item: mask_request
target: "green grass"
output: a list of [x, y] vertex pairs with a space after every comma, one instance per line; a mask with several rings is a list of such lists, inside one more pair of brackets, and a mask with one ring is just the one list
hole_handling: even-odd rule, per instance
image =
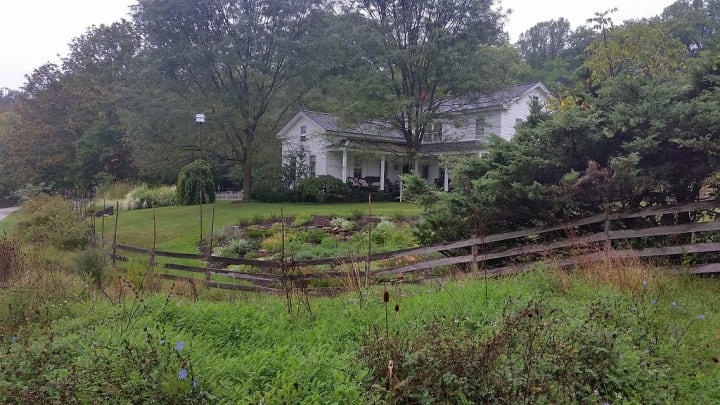
[[[18, 330], [0, 322], [2, 337], [0, 353], [20, 378], [6, 379], [10, 370], [0, 372], [0, 392], [16, 392], [9, 388], [42, 383], [61, 390], [62, 375], [72, 368], [81, 377], [74, 389], [79, 398], [88, 398], [119, 383], [115, 401], [147, 401], [168, 400], [168, 393], [203, 396], [211, 403], [383, 403], [385, 393], [373, 384], [370, 367], [358, 357], [364, 346], [384, 340], [385, 318], [381, 287], [365, 291], [362, 302], [356, 293], [333, 298], [311, 299], [309, 309], [294, 302], [293, 313], [288, 316], [283, 298], [200, 289], [201, 301], [193, 304], [178, 285], [169, 301], [162, 295], [126, 300], [123, 306], [111, 307], [104, 301], [70, 301], [50, 320], [31, 314]], [[720, 280], [677, 277], [655, 281], [647, 288], [629, 293], [575, 278], [562, 289], [553, 275], [537, 273], [483, 283], [477, 280], [462, 280], [451, 283], [403, 287], [400, 294], [391, 289], [389, 306], [400, 305], [398, 314], [391, 311], [387, 332], [398, 342], [422, 335], [425, 325], [436, 321], [453, 330], [492, 335], [503, 319], [502, 310], [540, 301], [555, 311], [546, 320], [561, 328], [582, 327], [579, 323], [599, 308], [609, 311], [599, 313], [610, 333], [617, 334], [618, 367], [614, 369], [618, 392], [612, 392], [608, 386], [588, 387], [599, 392], [593, 403], [716, 403], [720, 397], [717, 334], [720, 327]], [[189, 394], [190, 381], [177, 378], [180, 368], [190, 369], [198, 386]], [[136, 381], [130, 374], [149, 366], [155, 371]], [[22, 374], [33, 367], [30, 357], [43, 360], [41, 371]], [[51, 347], [50, 352], [13, 350], [13, 347]], [[0, 305], [6, 306], [12, 294], [0, 294]], [[153, 391], [147, 380], [162, 382]], [[176, 353], [174, 345], [182, 341], [185, 347]], [[374, 329], [380, 331], [381, 339], [376, 341]], [[11, 403], [14, 397], [3, 397]]]
[[[358, 211], [367, 212], [368, 207], [367, 203], [337, 204], [303, 204], [279, 203], [275, 204], [248, 202], [242, 203], [218, 202], [212, 205], [203, 205], [203, 235], [207, 236], [211, 225], [213, 206], [215, 210], [215, 219], [213, 227], [215, 232], [219, 232], [227, 225], [232, 225], [257, 219], [278, 218], [282, 215], [290, 217], [300, 214], [309, 215], [321, 215], [349, 217]], [[188, 253], [197, 253], [197, 241], [200, 237], [200, 206], [184, 206], [162, 207], [155, 209], [156, 233], [156, 250]], [[117, 243], [145, 248], [151, 248], [153, 239], [153, 209], [121, 211], [118, 218]], [[380, 202], [372, 204], [372, 216], [416, 216], [420, 209], [414, 205], [406, 203]], [[105, 217], [103, 227], [101, 218], [96, 219], [96, 232], [104, 234], [105, 239], [113, 240], [115, 217]]]
[[0, 221], [0, 235], [4, 233], [8, 235], [13, 235], [15, 225], [19, 217], [17, 212], [15, 212]]

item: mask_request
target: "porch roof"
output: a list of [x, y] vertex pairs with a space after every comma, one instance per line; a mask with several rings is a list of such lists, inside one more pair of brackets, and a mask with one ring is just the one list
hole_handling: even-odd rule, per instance
[[[404, 143], [362, 139], [348, 138], [344, 138], [332, 144], [328, 148], [329, 151], [341, 151], [345, 150], [352, 151], [358, 151], [366, 153], [374, 153], [400, 155], [407, 153]], [[458, 141], [422, 144], [419, 149], [419, 154], [428, 156], [433, 155], [456, 154], [466, 154], [480, 151], [484, 149], [484, 143], [476, 140], [469, 140], [467, 141]]]
[[435, 143], [422, 144], [420, 147], [420, 153], [424, 155], [451, 154], [457, 153], [458, 154], [464, 154], [476, 152], [483, 150], [485, 145], [483, 142], [476, 140], [461, 140], [463, 141], [458, 141]]

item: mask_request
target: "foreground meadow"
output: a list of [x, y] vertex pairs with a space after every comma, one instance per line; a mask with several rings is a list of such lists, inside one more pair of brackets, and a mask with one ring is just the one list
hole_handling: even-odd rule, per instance
[[2, 290], [0, 324], [0, 401], [7, 403], [93, 403], [101, 400], [115, 403], [380, 403], [384, 402], [437, 403], [716, 403], [720, 396], [718, 297], [720, 285], [717, 280], [682, 277], [651, 277], [620, 287], [580, 275], [568, 277], [542, 268], [538, 272], [500, 280], [459, 279], [451, 282], [391, 288], [385, 297], [382, 286], [333, 298], [311, 299], [288, 312], [285, 298], [201, 290], [199, 299], [193, 301], [186, 285], [163, 286], [164, 292], [141, 292], [128, 285], [117, 302], [107, 299], [66, 273], [43, 268], [43, 275], [31, 270], [22, 280]]
[[[714, 278], [664, 275], [635, 260], [614, 260], [565, 272], [544, 264], [520, 276], [486, 280], [480, 275], [445, 272], [446, 278], [417, 285], [394, 283], [352, 290], [333, 298], [311, 298], [296, 290], [283, 297], [215, 290], [204, 286], [202, 280], [171, 282], [158, 279], [153, 269], [136, 264], [130, 269], [111, 270], [102, 252], [78, 248], [85, 228], [59, 201], [49, 200], [21, 212], [14, 220], [21, 229], [17, 238], [0, 237], [0, 402], [5, 403], [347, 403], [356, 404], [373, 403], [717, 403], [720, 399], [720, 317], [720, 282]], [[126, 238], [143, 233], [149, 217], [137, 217], [135, 230], [125, 221]], [[187, 242], [174, 242], [168, 232], [167, 246], [180, 246]], [[62, 221], [50, 227], [38, 217]]]

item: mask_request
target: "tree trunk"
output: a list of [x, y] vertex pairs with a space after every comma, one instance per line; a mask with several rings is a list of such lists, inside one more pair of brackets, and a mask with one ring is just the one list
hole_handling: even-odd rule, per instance
[[243, 195], [245, 200], [249, 199], [252, 191], [252, 153], [246, 153], [244, 161], [242, 162], [243, 166]]

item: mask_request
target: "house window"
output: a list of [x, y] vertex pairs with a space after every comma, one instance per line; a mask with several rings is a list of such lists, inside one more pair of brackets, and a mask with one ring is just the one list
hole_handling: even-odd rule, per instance
[[531, 101], [534, 103], [538, 103], [539, 101], [539, 100], [538, 96], [531, 96]]
[[475, 129], [475, 139], [477, 140], [481, 140], [485, 138], [485, 119], [481, 117], [476, 118]]
[[433, 142], [441, 142], [442, 140], [442, 123], [432, 123], [430, 127], [430, 141]]
[[307, 129], [304, 125], [300, 127], [300, 140], [301, 142], [305, 142], [307, 139]]
[[317, 165], [316, 161], [316, 157], [315, 155], [311, 155], [309, 158], [309, 171], [310, 177], [316, 177], [316, 165]]
[[362, 178], [362, 160], [360, 159], [356, 159], [354, 160], [353, 173], [353, 177], [356, 178]]

